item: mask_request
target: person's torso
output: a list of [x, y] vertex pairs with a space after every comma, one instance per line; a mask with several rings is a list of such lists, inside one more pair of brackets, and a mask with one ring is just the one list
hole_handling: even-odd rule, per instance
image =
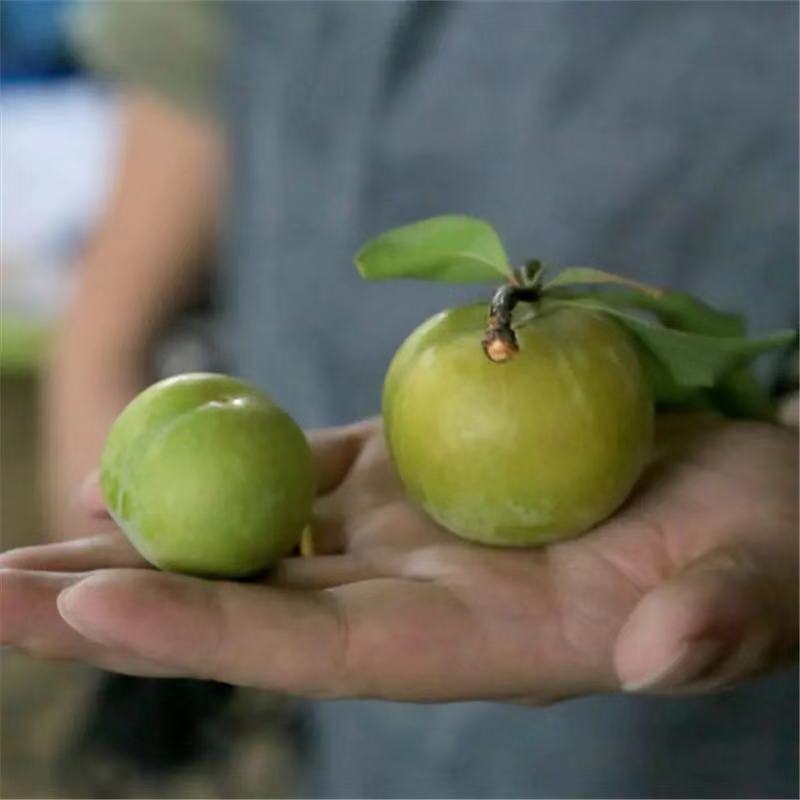
[[[554, 263], [598, 265], [666, 287], [692, 291], [720, 306], [745, 311], [756, 330], [795, 324], [797, 247], [797, 9], [793, 4], [551, 3], [284, 3], [235, 3], [230, 90], [233, 175], [226, 271], [223, 280], [233, 370], [259, 383], [304, 425], [336, 424], [377, 412], [384, 369], [399, 343], [423, 319], [446, 305], [488, 295], [489, 288], [406, 283], [365, 285], [352, 266], [352, 255], [364, 240], [384, 229], [435, 214], [457, 212], [485, 217], [497, 226], [514, 260], [540, 256]], [[796, 792], [796, 685], [793, 676], [716, 698], [680, 702], [601, 697], [542, 712], [485, 705], [421, 708], [365, 703], [322, 705], [314, 711], [319, 727], [315, 794], [338, 796], [657, 796], [681, 794], [777, 796]]]

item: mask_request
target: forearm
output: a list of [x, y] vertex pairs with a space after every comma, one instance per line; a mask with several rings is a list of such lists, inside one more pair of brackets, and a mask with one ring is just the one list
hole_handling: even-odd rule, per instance
[[150, 96], [134, 93], [125, 102], [122, 145], [117, 173], [104, 217], [78, 265], [80, 277], [74, 295], [59, 328], [46, 381], [43, 402], [43, 435], [50, 528], [60, 535], [73, 535], [72, 528], [81, 522], [71, 513], [72, 497], [87, 471], [96, 465], [106, 431], [120, 409], [147, 382], [152, 352], [165, 326], [198, 289], [202, 261], [212, 241], [221, 168], [220, 145], [213, 123], [183, 113]]
[[65, 347], [77, 339], [84, 350], [101, 358], [109, 352], [140, 358], [142, 349], [151, 345], [163, 325], [196, 288], [199, 266], [213, 239], [221, 161], [219, 136], [214, 122], [185, 113], [149, 94], [131, 93], [125, 100], [122, 148], [115, 182], [104, 216], [82, 259], [80, 287], [66, 316], [62, 332]]

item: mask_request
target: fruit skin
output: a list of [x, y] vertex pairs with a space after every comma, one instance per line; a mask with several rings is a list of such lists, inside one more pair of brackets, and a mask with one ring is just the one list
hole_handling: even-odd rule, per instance
[[297, 542], [308, 520], [314, 492], [312, 461], [306, 438], [295, 422], [263, 393], [243, 381], [222, 375], [199, 373], [168, 378], [147, 388], [125, 408], [110, 430], [101, 459], [101, 486], [110, 514], [145, 559], [161, 569], [211, 577], [240, 577], [261, 571], [288, 553]]
[[519, 328], [518, 322], [525, 309], [517, 309], [515, 323], [520, 350], [508, 363], [490, 363], [479, 344], [486, 321], [485, 306], [468, 306], [441, 312], [418, 327], [399, 349], [390, 366], [384, 386], [383, 415], [392, 458], [410, 497], [441, 525], [463, 538], [486, 544], [504, 546], [532, 546], [580, 534], [610, 515], [626, 499], [650, 455], [653, 435], [653, 399], [633, 344], [624, 330], [600, 312], [543, 306], [534, 319]]

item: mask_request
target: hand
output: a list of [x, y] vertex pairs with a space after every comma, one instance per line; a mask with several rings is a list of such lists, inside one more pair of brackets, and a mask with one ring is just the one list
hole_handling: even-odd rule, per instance
[[373, 421], [311, 435], [322, 490], [315, 509], [314, 533], [319, 556], [286, 559], [265, 584], [208, 581], [148, 570], [119, 533], [71, 543], [19, 550], [2, 556], [2, 640], [39, 656], [81, 659], [108, 669], [147, 675], [188, 675], [321, 697], [367, 696], [415, 701], [485, 699], [542, 702], [599, 691], [697, 692], [727, 687], [792, 659], [797, 639], [797, 450], [794, 435], [771, 425], [676, 417], [660, 420], [658, 457], [633, 497], [616, 516], [583, 537], [541, 549], [505, 550], [471, 546], [439, 528], [406, 501], [386, 454], [381, 425]]

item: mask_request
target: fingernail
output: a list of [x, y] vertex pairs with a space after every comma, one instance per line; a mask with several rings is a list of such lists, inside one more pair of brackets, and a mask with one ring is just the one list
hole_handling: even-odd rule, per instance
[[57, 596], [56, 603], [59, 613], [68, 623], [72, 624], [69, 619], [72, 613], [70, 596], [72, 591], [79, 583], [68, 587], [60, 592]]
[[87, 578], [61, 591], [56, 599], [57, 610], [64, 621], [84, 637], [100, 642], [108, 642], [108, 634], [95, 631], [91, 623], [87, 624], [85, 619], [75, 607], [76, 591], [87, 580], [92, 578]]
[[682, 643], [670, 659], [641, 678], [627, 681], [621, 686], [625, 692], [643, 692], [668, 690], [689, 684], [702, 677], [712, 665], [718, 662], [724, 649], [723, 643], [714, 639], [701, 639]]

